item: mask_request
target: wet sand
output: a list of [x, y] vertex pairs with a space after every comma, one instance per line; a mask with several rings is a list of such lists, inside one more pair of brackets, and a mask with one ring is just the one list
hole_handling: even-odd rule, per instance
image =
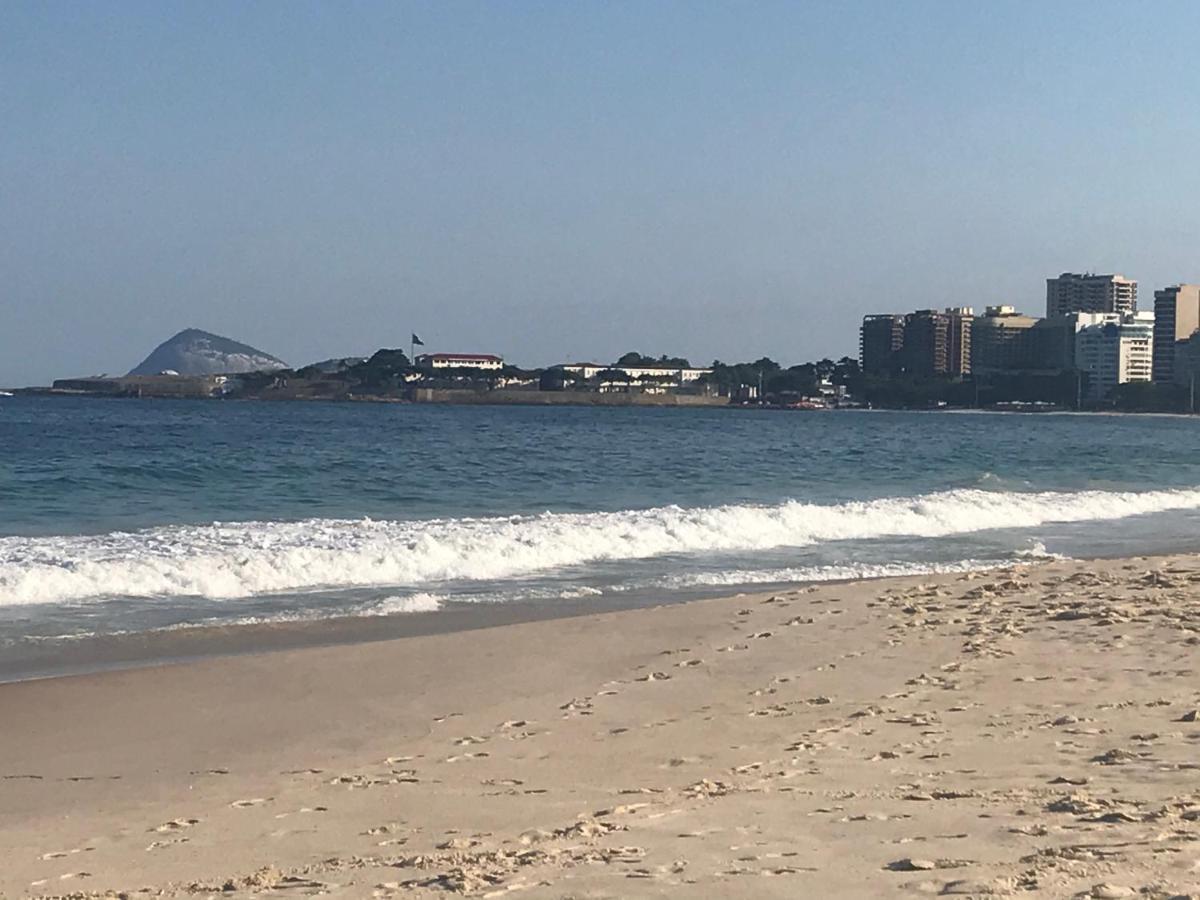
[[297, 896], [742, 897], [993, 896], [1173, 897], [1200, 893], [1200, 557], [1033, 564], [994, 572], [840, 584], [375, 642], [209, 659], [192, 663], [0, 685], [0, 896]]

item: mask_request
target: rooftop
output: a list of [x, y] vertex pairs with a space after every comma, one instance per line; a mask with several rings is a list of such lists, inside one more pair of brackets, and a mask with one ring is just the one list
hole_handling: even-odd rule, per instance
[[502, 358], [496, 355], [479, 353], [480, 354], [446, 353], [429, 353], [427, 354], [422, 354], [417, 358], [422, 358], [446, 360], [487, 360], [491, 361], [502, 362]]

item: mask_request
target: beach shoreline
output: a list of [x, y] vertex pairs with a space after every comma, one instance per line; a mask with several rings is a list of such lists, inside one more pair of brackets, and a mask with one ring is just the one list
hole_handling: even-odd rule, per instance
[[343, 897], [519, 896], [524, 897], [998, 895], [1171, 897], [1199, 889], [1200, 795], [1196, 790], [1200, 558], [1177, 557], [1045, 562], [983, 572], [831, 584], [367, 643], [295, 649], [0, 685], [0, 848], [0, 896], [256, 896], [270, 891]]
[[639, 592], [618, 592], [599, 597], [591, 595], [543, 600], [510, 600], [499, 602], [450, 602], [435, 610], [386, 614], [347, 614], [289, 620], [186, 625], [140, 631], [41, 640], [21, 654], [9, 652], [0, 662], [0, 684], [88, 675], [108, 671], [193, 663], [206, 660], [283, 652], [308, 648], [347, 646], [503, 627], [516, 624], [634, 610], [654, 606], [673, 605], [729, 596], [729, 588], [672, 591], [650, 602]]
[[[526, 623], [632, 611], [776, 591], [785, 591], [883, 581], [897, 576], [883, 575], [860, 578], [835, 578], [825, 580], [616, 592], [533, 600], [509, 600], [493, 602], [455, 602], [449, 599], [435, 610], [384, 614], [338, 614], [289, 620], [186, 625], [111, 634], [95, 634], [38, 640], [16, 652], [10, 647], [0, 661], [0, 684], [89, 675], [108, 671], [185, 664], [208, 660], [322, 647], [350, 646], [494, 628]], [[969, 570], [985, 572], [1011, 565], [1013, 561], [993, 561]], [[910, 577], [934, 577], [938, 572], [917, 573]]]

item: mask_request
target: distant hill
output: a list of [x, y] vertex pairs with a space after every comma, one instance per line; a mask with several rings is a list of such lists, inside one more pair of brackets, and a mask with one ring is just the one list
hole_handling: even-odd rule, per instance
[[186, 329], [160, 345], [141, 363], [131, 371], [129, 375], [153, 375], [168, 371], [184, 375], [231, 374], [287, 368], [287, 364], [275, 356], [233, 340], [197, 329]]

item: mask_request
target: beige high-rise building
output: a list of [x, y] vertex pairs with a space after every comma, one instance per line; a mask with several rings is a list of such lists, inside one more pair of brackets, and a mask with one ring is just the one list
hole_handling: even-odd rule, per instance
[[1157, 383], [1170, 383], [1174, 381], [1179, 345], [1190, 338], [1200, 327], [1200, 284], [1179, 284], [1155, 291], [1155, 320], [1153, 374], [1153, 381]]
[[1128, 314], [1137, 311], [1137, 282], [1115, 274], [1108, 275], [1064, 273], [1056, 278], [1047, 279], [1047, 291], [1046, 316], [1051, 318], [1075, 312]]
[[1033, 368], [1033, 353], [1030, 331], [1040, 320], [1018, 313], [1012, 305], [986, 306], [985, 314], [974, 319], [971, 331], [972, 348], [971, 353], [971, 372], [986, 374], [992, 372], [1023, 370]]

